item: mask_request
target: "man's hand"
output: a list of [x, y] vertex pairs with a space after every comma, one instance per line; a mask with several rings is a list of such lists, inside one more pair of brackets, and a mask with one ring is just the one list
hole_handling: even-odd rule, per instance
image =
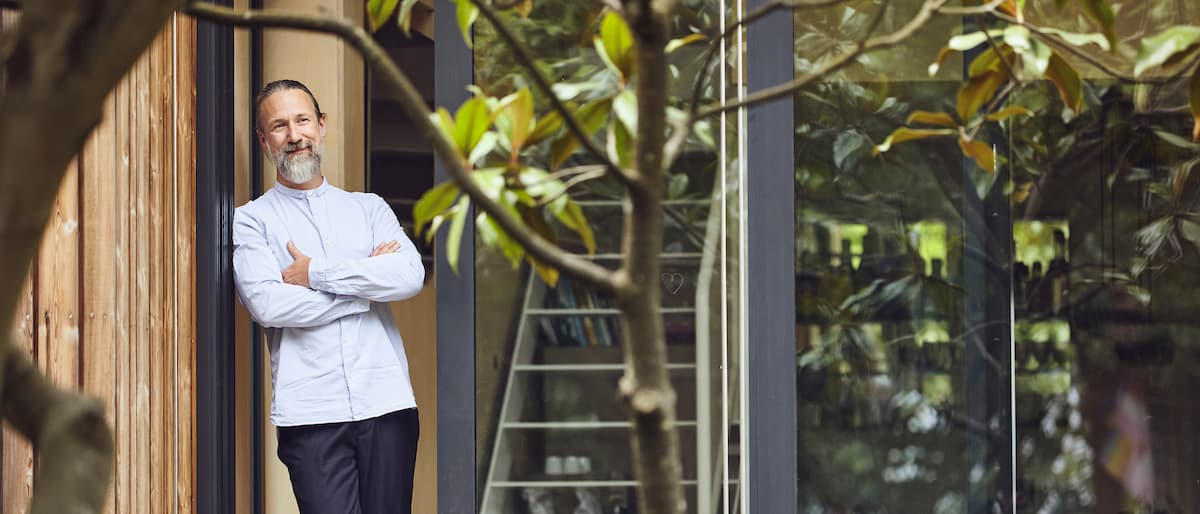
[[375, 248], [368, 257], [373, 257], [385, 254], [398, 252], [400, 248], [400, 245], [398, 241], [393, 240], [393, 241], [382, 243]]
[[282, 275], [284, 283], [302, 286], [307, 288], [310, 287], [309, 282], [309, 275], [308, 271], [311, 258], [300, 252], [293, 242], [289, 241], [287, 244], [287, 249], [294, 259], [293, 263], [283, 270]]

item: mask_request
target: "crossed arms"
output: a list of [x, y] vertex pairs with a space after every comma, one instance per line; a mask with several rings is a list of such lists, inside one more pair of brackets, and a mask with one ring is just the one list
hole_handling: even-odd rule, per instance
[[392, 212], [382, 200], [377, 198], [377, 205], [373, 210], [370, 219], [376, 245], [370, 255], [353, 259], [310, 258], [289, 241], [288, 249], [295, 261], [281, 272], [261, 225], [240, 210], [235, 213], [233, 232], [234, 251], [233, 260], [237, 290], [242, 302], [256, 321], [265, 327], [311, 327], [327, 324], [344, 316], [366, 312], [372, 301], [385, 302], [406, 299], [419, 293], [424, 280], [424, 267], [414, 246], [404, 233]]

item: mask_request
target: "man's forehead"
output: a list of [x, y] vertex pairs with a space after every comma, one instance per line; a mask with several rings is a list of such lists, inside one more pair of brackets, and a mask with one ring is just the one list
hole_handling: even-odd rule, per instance
[[272, 119], [285, 118], [303, 114], [316, 115], [312, 101], [304, 91], [297, 89], [288, 89], [273, 93], [264, 98], [260, 107], [263, 118], [268, 120]]

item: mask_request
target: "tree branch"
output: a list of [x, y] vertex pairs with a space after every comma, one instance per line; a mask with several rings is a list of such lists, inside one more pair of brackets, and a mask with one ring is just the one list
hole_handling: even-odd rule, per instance
[[933, 15], [948, 0], [926, 0], [921, 9], [905, 26], [891, 34], [870, 39], [857, 45], [854, 49], [833, 58], [824, 66], [790, 82], [761, 90], [736, 101], [708, 108], [699, 112], [692, 121], [703, 119], [721, 113], [766, 102], [795, 92], [806, 87], [815, 80], [822, 78], [852, 63], [862, 54], [876, 50], [895, 46], [906, 40], [929, 21]]
[[560, 271], [608, 293], [615, 289], [615, 283], [606, 268], [572, 255], [537, 235], [514, 217], [496, 201], [487, 196], [467, 171], [458, 153], [427, 115], [425, 101], [412, 83], [371, 36], [361, 27], [341, 19], [277, 10], [245, 10], [228, 8], [201, 1], [192, 1], [187, 6], [186, 11], [196, 17], [240, 27], [260, 27], [287, 28], [335, 35], [355, 48], [369, 65], [377, 70], [398, 96], [401, 107], [425, 139], [431, 142], [435, 153], [443, 162], [448, 172], [464, 193], [495, 221], [535, 259]]
[[994, 12], [997, 7], [1007, 0], [993, 0], [985, 5], [970, 7], [942, 7], [937, 10], [938, 14], [947, 15], [960, 15], [962, 16], [988, 14]]
[[830, 7], [842, 3], [848, 0], [810, 0], [806, 1], [788, 0], [775, 0], [757, 8], [741, 19], [728, 26], [719, 36], [711, 39], [709, 47], [706, 51], [704, 61], [700, 68], [695, 82], [691, 99], [692, 105], [690, 112], [690, 117], [697, 120], [696, 115], [699, 109], [699, 98], [704, 83], [708, 77], [708, 71], [716, 54], [724, 40], [729, 38], [741, 28], [757, 21], [769, 14], [780, 9], [790, 9], [794, 10], [810, 8]]
[[607, 154], [584, 129], [578, 119], [554, 92], [548, 78], [544, 76], [536, 64], [528, 48], [516, 38], [510, 27], [501, 21], [495, 9], [484, 0], [471, 0], [515, 54], [518, 62], [530, 75], [538, 89], [547, 96], [554, 110], [560, 114], [569, 130], [574, 133], [584, 148], [603, 163], [618, 181], [628, 184], [631, 179], [625, 171], [609, 158]]

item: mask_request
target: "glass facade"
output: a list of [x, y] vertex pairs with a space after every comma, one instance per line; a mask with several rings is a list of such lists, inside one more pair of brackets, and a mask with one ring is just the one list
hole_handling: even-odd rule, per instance
[[[1186, 109], [1188, 81], [1150, 77], [1143, 83], [1106, 79], [1092, 63], [1057, 49], [1081, 77], [1079, 108], [1064, 105], [1061, 80], [1030, 80], [998, 88], [980, 107], [1019, 116], [961, 120], [963, 94], [981, 75], [977, 67], [991, 49], [988, 43], [950, 56], [932, 75], [929, 67], [951, 36], [978, 31], [977, 18], [938, 17], [900, 47], [869, 55], [795, 95], [796, 336], [799, 512], [983, 513], [988, 512], [1195, 512], [1200, 510], [1200, 450], [1195, 443], [1196, 404], [1195, 295], [1200, 243], [1193, 211], [1200, 190], [1190, 177], [1198, 147], [1188, 140], [1193, 122]], [[892, 33], [913, 18], [920, 2], [856, 2], [796, 14], [794, 26], [798, 77], [869, 35]], [[1118, 2], [1117, 33], [1130, 36], [1129, 46], [1169, 25], [1200, 21], [1200, 9], [1185, 3]], [[1092, 32], [1081, 13], [1030, 2], [1024, 15], [1034, 23], [1074, 32]], [[927, 131], [950, 127], [951, 133], [885, 146], [886, 138], [905, 124]], [[1117, 68], [1130, 61], [1087, 47], [1084, 52]]]
[[[617, 396], [617, 382], [624, 373], [625, 349], [618, 312], [612, 299], [564, 275], [552, 287], [525, 263], [514, 267], [505, 256], [477, 241], [474, 265], [476, 276], [476, 492], [480, 513], [637, 513], [628, 416]], [[669, 193], [664, 205], [665, 222], [659, 285], [671, 383], [677, 395], [676, 413], [688, 513], [737, 512], [737, 483], [740, 468], [741, 340], [737, 322], [740, 184], [736, 117], [716, 119], [691, 137], [668, 172]], [[603, 11], [601, 3], [537, 2], [528, 18], [506, 17], [565, 99], [581, 106], [613, 104], [614, 117], [631, 93], [602, 60], [591, 42]], [[624, 196], [617, 182], [603, 178], [582, 182], [571, 190], [595, 233], [596, 252], [589, 258], [613, 270], [620, 266]], [[475, 87], [498, 98], [530, 86], [540, 113], [547, 113], [547, 103], [491, 26], [481, 19], [474, 28]], [[689, 44], [670, 54], [678, 98], [690, 97], [706, 44]], [[599, 162], [581, 149], [562, 162], [547, 158], [559, 143], [553, 136], [525, 155], [527, 164], [559, 173], [583, 170]], [[701, 93], [711, 100], [736, 94], [728, 79], [736, 73], [738, 52], [731, 48], [713, 63]], [[715, 0], [689, 3], [686, 16], [705, 25], [717, 26], [731, 8]], [[574, 232], [556, 227], [559, 245], [585, 255], [585, 244]], [[675, 27], [677, 38], [692, 33], [687, 22]], [[603, 148], [611, 136], [603, 127], [596, 136]]]

